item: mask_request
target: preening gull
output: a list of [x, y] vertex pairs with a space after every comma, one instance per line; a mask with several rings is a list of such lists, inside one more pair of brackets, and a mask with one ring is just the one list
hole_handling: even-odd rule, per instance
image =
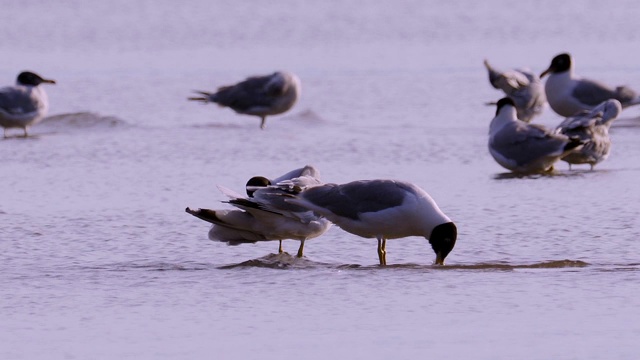
[[347, 232], [366, 238], [378, 238], [378, 253], [380, 265], [386, 265], [386, 240], [413, 236], [422, 236], [428, 239], [436, 255], [435, 264], [443, 265], [446, 257], [454, 247], [457, 236], [457, 227], [439, 208], [433, 199], [422, 189], [411, 183], [393, 180], [362, 180], [339, 185], [335, 184], [317, 185], [290, 195], [287, 201], [314, 211], [317, 214], [326, 218]]
[[301, 93], [301, 86], [299, 78], [295, 74], [288, 72], [279, 71], [270, 75], [249, 77], [245, 80], [234, 85], [222, 86], [214, 93], [203, 91], [195, 91], [202, 96], [190, 97], [189, 100], [200, 101], [205, 103], [212, 102], [224, 107], [228, 107], [240, 114], [255, 115], [261, 118], [260, 128], [264, 129], [267, 116], [280, 114], [285, 112], [293, 107]]
[[15, 86], [9, 86], [0, 88], [0, 124], [4, 129], [4, 137], [7, 138], [7, 128], [22, 128], [24, 132], [24, 137], [28, 137], [27, 128], [37, 123], [44, 118], [48, 110], [48, 98], [43, 88], [38, 85], [43, 84], [55, 84], [55, 80], [46, 79], [37, 74], [25, 70], [18, 75]]
[[[330, 228], [331, 224], [328, 220], [318, 216], [307, 209], [287, 202], [283, 196], [283, 190], [271, 185], [271, 180], [263, 177], [253, 177], [247, 183], [247, 190], [248, 198], [222, 187], [218, 188], [231, 199], [228, 202], [241, 210], [221, 210], [199, 209], [193, 210], [186, 207], [186, 212], [203, 220], [213, 224], [208, 234], [210, 240], [225, 242], [230, 245], [280, 240], [279, 252], [282, 253], [282, 240], [287, 239], [300, 240], [300, 245], [297, 256], [303, 257], [304, 244], [306, 240], [320, 236]], [[300, 190], [310, 186], [321, 184], [318, 171], [311, 165], [290, 172], [274, 180], [283, 187], [294, 187]]]
[[587, 163], [591, 165], [591, 171], [596, 164], [606, 159], [609, 155], [611, 147], [611, 141], [609, 135], [609, 128], [614, 120], [618, 117], [622, 109], [619, 100], [611, 99], [600, 104], [590, 111], [584, 111], [584, 112], [566, 119], [556, 128], [556, 132], [567, 136], [580, 138], [585, 144], [581, 148], [576, 150], [563, 157], [562, 160], [568, 163], [571, 169], [571, 164], [582, 164]]
[[575, 115], [585, 110], [590, 110], [604, 101], [611, 99], [615, 99], [619, 101], [623, 109], [629, 106], [640, 104], [640, 96], [633, 90], [625, 86], [619, 86], [615, 88], [593, 80], [582, 78], [574, 74], [573, 61], [571, 55], [567, 53], [563, 53], [554, 57], [549, 67], [540, 76], [541, 78], [549, 74], [545, 87], [546, 96], [551, 108], [561, 116], [568, 117]]
[[485, 59], [484, 64], [488, 71], [489, 79], [492, 86], [497, 89], [502, 90], [506, 96], [510, 97], [514, 102], [516, 108], [518, 120], [529, 122], [543, 111], [546, 100], [544, 88], [540, 79], [536, 74], [526, 69], [517, 69], [506, 71], [500, 71], [492, 67]]
[[538, 173], [552, 171], [554, 163], [583, 144], [580, 139], [576, 139], [560, 134], [556, 134], [541, 125], [526, 123], [517, 119], [515, 106], [511, 98], [503, 98], [497, 102], [496, 115], [490, 123], [489, 136], [489, 150], [493, 158], [503, 167], [517, 173]]

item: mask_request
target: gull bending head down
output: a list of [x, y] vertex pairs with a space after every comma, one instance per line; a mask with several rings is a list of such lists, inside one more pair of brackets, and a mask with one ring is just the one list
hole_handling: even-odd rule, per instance
[[223, 107], [228, 107], [240, 114], [253, 115], [261, 118], [261, 129], [265, 128], [266, 116], [281, 114], [287, 111], [293, 107], [301, 93], [301, 86], [299, 78], [294, 74], [289, 72], [279, 71], [269, 75], [250, 77], [243, 81], [233, 85], [219, 87], [216, 92], [196, 91], [200, 96], [190, 97], [189, 100], [199, 101], [205, 103], [213, 102]]
[[376, 238], [378, 242], [378, 253], [380, 265], [386, 265], [386, 240], [414, 236], [421, 236], [428, 239], [436, 255], [435, 263], [441, 265], [456, 243], [457, 229], [455, 225], [439, 208], [433, 199], [422, 189], [411, 183], [393, 180], [362, 180], [339, 185], [335, 184], [316, 185], [290, 195], [287, 201], [313, 211], [318, 215], [326, 218], [347, 232], [366, 238]]

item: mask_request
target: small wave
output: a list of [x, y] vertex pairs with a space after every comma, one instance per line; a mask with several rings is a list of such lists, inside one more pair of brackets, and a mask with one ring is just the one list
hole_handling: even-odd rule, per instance
[[494, 270], [503, 271], [511, 271], [519, 269], [551, 269], [574, 268], [580, 268], [589, 266], [592, 264], [578, 260], [554, 260], [545, 262], [526, 264], [512, 264], [500, 262], [492, 263], [464, 264], [458, 264], [441, 266], [410, 263], [406, 264], [392, 264], [385, 266], [374, 265], [364, 266], [355, 264], [341, 265], [335, 266], [340, 269], [355, 269], [360, 270], [385, 269], [442, 270], [485, 270], [490, 271]]
[[498, 262], [496, 263], [482, 263], [476, 264], [443, 266], [442, 269], [478, 270], [506, 270], [529, 269], [551, 269], [574, 268], [580, 268], [590, 266], [590, 264], [586, 262], [578, 260], [570, 260], [567, 259], [563, 260], [554, 260], [536, 263], [526, 264], [511, 264]]
[[293, 121], [297, 123], [301, 123], [305, 125], [319, 125], [327, 123], [328, 121], [319, 115], [311, 109], [307, 109], [294, 114], [285, 115], [280, 120], [287, 121]]
[[497, 174], [494, 177], [495, 180], [523, 179], [529, 179], [552, 178], [565, 178], [582, 177], [586, 174], [591, 174], [596, 173], [597, 169], [595, 170], [584, 169], [564, 170], [557, 170], [557, 166], [555, 170], [548, 173], [530, 174], [524, 174], [509, 172]]
[[245, 128], [247, 127], [243, 124], [235, 123], [219, 123], [212, 122], [204, 124], [199, 124], [191, 125], [192, 128], [201, 129], [236, 129]]
[[521, 269], [549, 269], [582, 268], [592, 265], [586, 262], [578, 260], [554, 260], [536, 263], [524, 264], [513, 264], [497, 262], [493, 263], [463, 264], [459, 264], [440, 266], [441, 265], [406, 263], [408, 264], [390, 264], [385, 266], [375, 265], [343, 264], [332, 264], [315, 262], [306, 258], [299, 258], [286, 253], [282, 254], [272, 254], [256, 259], [249, 260], [240, 263], [221, 266], [217, 269], [230, 269], [248, 267], [255, 267], [279, 269], [298, 268], [331, 268], [343, 270], [377, 270], [379, 269], [398, 270], [496, 270], [511, 271]]
[[208, 270], [212, 268], [211, 264], [189, 263], [154, 262], [123, 262], [119, 263], [107, 264], [89, 267], [84, 266], [80, 267], [84, 269], [94, 270], [117, 271], [195, 271]]
[[64, 131], [70, 129], [98, 129], [113, 128], [127, 126], [128, 124], [123, 120], [113, 116], [103, 116], [95, 113], [87, 112], [81, 112], [75, 113], [62, 114], [46, 117], [37, 127], [41, 129], [52, 131]]

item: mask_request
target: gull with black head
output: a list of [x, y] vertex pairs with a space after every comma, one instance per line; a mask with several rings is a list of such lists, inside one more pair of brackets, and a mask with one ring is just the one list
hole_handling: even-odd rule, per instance
[[573, 60], [570, 54], [566, 53], [562, 53], [553, 58], [549, 67], [539, 76], [542, 78], [548, 74], [548, 79], [546, 80], [545, 87], [546, 96], [551, 108], [557, 113], [562, 116], [567, 117], [573, 116], [585, 110], [589, 111], [603, 102], [610, 99], [615, 99], [619, 101], [623, 109], [627, 107], [640, 104], [640, 96], [632, 89], [626, 86], [618, 86], [614, 88], [600, 82], [580, 77], [574, 73]]
[[571, 138], [562, 134], [557, 134], [541, 125], [526, 123], [517, 119], [515, 107], [513, 100], [509, 98], [504, 98], [498, 101], [496, 113], [490, 124], [488, 145], [490, 153], [497, 163], [512, 172], [528, 174], [533, 173], [542, 173], [551, 171], [555, 162], [581, 146], [583, 142], [578, 138]]
[[7, 138], [7, 129], [12, 128], [22, 128], [24, 133], [25, 139], [28, 135], [27, 128], [36, 124], [43, 119], [47, 112], [49, 107], [48, 98], [46, 92], [38, 85], [45, 84], [56, 84], [54, 80], [44, 78], [37, 74], [29, 71], [24, 71], [19, 74], [14, 85], [0, 88], [0, 124], [4, 129], [4, 137]]
[[456, 225], [443, 213], [428, 193], [412, 183], [394, 180], [362, 180], [343, 184], [326, 184], [314, 186], [290, 195], [287, 201], [313, 211], [318, 215], [328, 219], [347, 232], [366, 238], [376, 238], [378, 242], [378, 255], [380, 265], [386, 265], [386, 240], [391, 239], [403, 238], [411, 236], [421, 236], [428, 239], [436, 256], [435, 264], [441, 265], [456, 243], [457, 235]]

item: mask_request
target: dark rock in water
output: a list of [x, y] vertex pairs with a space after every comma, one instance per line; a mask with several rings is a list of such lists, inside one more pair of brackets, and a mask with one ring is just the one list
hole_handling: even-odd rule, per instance
[[269, 254], [263, 257], [246, 261], [236, 264], [231, 264], [218, 267], [221, 269], [230, 269], [242, 267], [257, 267], [261, 268], [284, 269], [292, 267], [299, 268], [303, 268], [312, 267], [317, 264], [305, 258], [298, 258], [297, 256], [289, 254], [285, 252], [280, 254], [277, 253], [273, 254]]

